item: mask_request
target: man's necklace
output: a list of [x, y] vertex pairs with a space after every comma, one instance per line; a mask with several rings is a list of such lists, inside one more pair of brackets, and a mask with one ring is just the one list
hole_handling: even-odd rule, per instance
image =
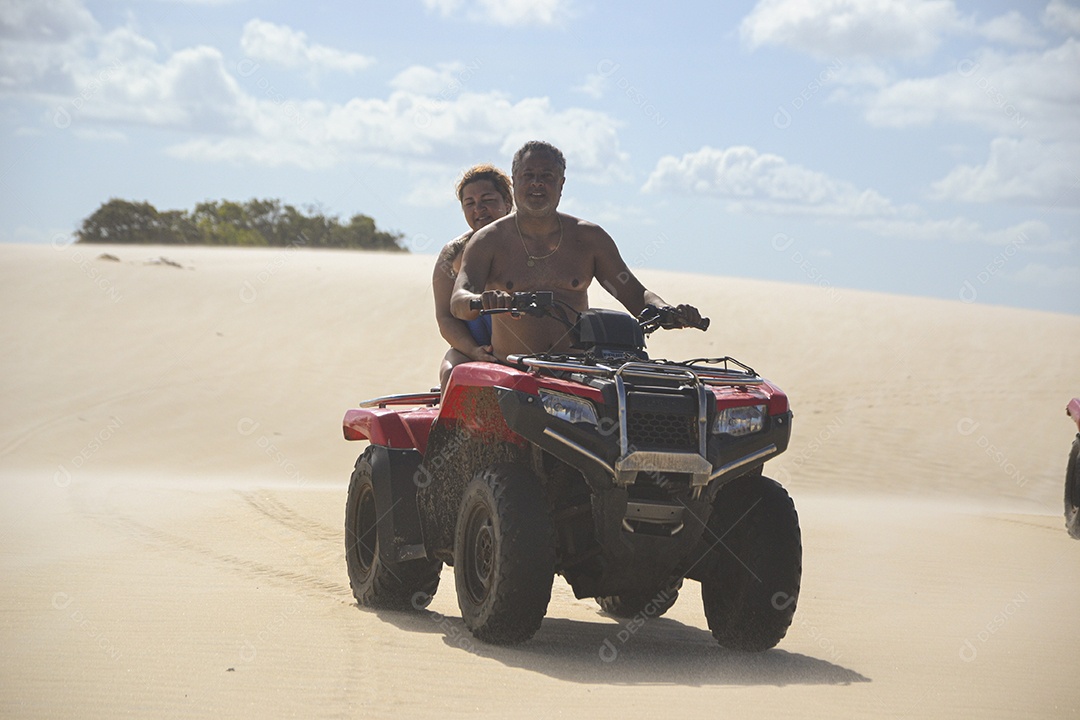
[[556, 215], [559, 227], [559, 239], [555, 248], [550, 252], [545, 255], [539, 256], [532, 255], [529, 251], [525, 242], [518, 220], [517, 212], [515, 215], [515, 222], [523, 248], [527, 256], [527, 266], [532, 267], [535, 265], [535, 261], [543, 260], [548, 258], [555, 254], [560, 249], [563, 238], [563, 229], [561, 223], [561, 219], [556, 212]]

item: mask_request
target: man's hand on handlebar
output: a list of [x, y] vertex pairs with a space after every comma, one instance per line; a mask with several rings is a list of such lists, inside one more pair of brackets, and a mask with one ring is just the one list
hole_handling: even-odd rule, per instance
[[647, 333], [661, 327], [665, 329], [694, 328], [705, 330], [709, 327], [710, 320], [701, 316], [697, 308], [687, 304], [681, 304], [677, 306], [666, 306], [647, 305], [638, 318]]
[[[481, 310], [482, 314], [509, 313], [514, 317], [526, 314], [539, 317], [549, 315], [558, 301], [554, 300], [553, 293], [549, 291], [519, 292], [509, 294], [500, 290], [489, 290], [469, 301], [471, 309]], [[666, 329], [689, 328], [708, 329], [710, 322], [708, 318], [703, 318], [696, 307], [686, 304], [674, 306], [648, 304], [637, 318], [643, 329], [647, 334], [661, 327]], [[560, 311], [567, 326], [572, 327], [573, 321], [566, 319], [565, 313]]]
[[480, 298], [481, 302], [481, 308], [484, 310], [501, 309], [508, 309], [512, 307], [513, 296], [501, 290], [487, 290], [481, 294]]
[[510, 294], [500, 290], [489, 290], [470, 301], [470, 309], [481, 310], [485, 314], [509, 312], [513, 317], [518, 317], [523, 313], [536, 316], [544, 316], [554, 303], [553, 293], [549, 291], [517, 292]]
[[488, 290], [470, 300], [470, 309], [475, 310], [487, 311], [494, 310], [505, 310], [513, 307], [513, 296], [501, 290]]
[[672, 308], [673, 314], [678, 322], [678, 327], [686, 327], [699, 328], [703, 330], [707, 329], [710, 320], [702, 317], [698, 309], [688, 304], [681, 304]]

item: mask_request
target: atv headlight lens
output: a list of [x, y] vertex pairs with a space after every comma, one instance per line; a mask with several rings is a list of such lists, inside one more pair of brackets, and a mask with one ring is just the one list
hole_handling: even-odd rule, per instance
[[594, 425], [599, 423], [594, 405], [588, 400], [561, 393], [541, 389], [539, 393], [542, 404], [546, 412], [553, 416], [571, 423], [590, 423]]
[[735, 407], [723, 409], [718, 413], [712, 429], [713, 434], [725, 434], [737, 437], [748, 435], [763, 430], [768, 416], [766, 406], [762, 405]]

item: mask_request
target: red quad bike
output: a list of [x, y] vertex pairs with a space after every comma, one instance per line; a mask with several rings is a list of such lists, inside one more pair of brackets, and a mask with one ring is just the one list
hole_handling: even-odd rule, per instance
[[514, 294], [510, 313], [559, 318], [574, 335], [574, 354], [511, 356], [507, 364], [471, 363], [456, 366], [444, 391], [376, 398], [345, 414], [344, 438], [370, 441], [352, 473], [345, 516], [346, 563], [354, 595], [361, 606], [406, 610], [424, 608], [438, 588], [442, 563], [453, 566], [461, 619], [476, 638], [494, 644], [519, 643], [535, 635], [546, 612], [555, 573], [562, 575], [579, 598], [593, 597], [610, 616], [644, 620], [664, 614], [674, 603], [685, 579], [700, 581], [707, 626], [723, 647], [758, 652], [777, 645], [792, 622], [801, 580], [801, 535], [795, 506], [782, 485], [762, 475], [762, 465], [788, 448], [792, 416], [785, 393], [730, 357], [674, 362], [648, 358], [643, 337], [660, 327], [681, 326], [670, 309], [647, 308], [638, 319], [621, 312], [591, 308], [579, 314], [544, 292]]
[[1067, 465], [1064, 499], [1064, 506], [1066, 527], [1071, 537], [1080, 540], [1080, 458], [1080, 414], [1080, 398], [1073, 398], [1066, 408], [1068, 416], [1077, 424], [1078, 433], [1073, 442]]

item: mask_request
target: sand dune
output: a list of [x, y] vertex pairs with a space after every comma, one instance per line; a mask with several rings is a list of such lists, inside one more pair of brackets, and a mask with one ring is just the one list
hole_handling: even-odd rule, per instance
[[[751, 657], [718, 649], [708, 632], [694, 582], [668, 615], [631, 632], [557, 581], [547, 618], [535, 639], [517, 648], [494, 648], [472, 640], [459, 619], [450, 571], [428, 612], [407, 615], [360, 610], [352, 600], [342, 555], [342, 518], [348, 475], [360, 446], [340, 439], [341, 414], [362, 398], [435, 385], [443, 344], [432, 319], [429, 257], [327, 251], [0, 245], [2, 413], [0, 420], [0, 605], [3, 609], [0, 712], [5, 717], [339, 717], [584, 715], [642, 717], [671, 712], [690, 717], [721, 712], [738, 716], [1078, 717], [1076, 599], [1080, 594], [1080, 544], [1067, 538], [1061, 518], [1062, 481], [1072, 435], [1063, 405], [1080, 391], [1080, 317], [700, 275], [640, 271], [645, 283], [672, 301], [692, 302], [713, 318], [712, 330], [654, 334], [649, 351], [669, 358], [731, 354], [787, 390], [796, 414], [791, 447], [765, 469], [788, 487], [800, 511], [804, 536], [804, 587], [793, 627], [777, 649]], [[611, 662], [600, 655], [605, 641], [619, 651]]]

